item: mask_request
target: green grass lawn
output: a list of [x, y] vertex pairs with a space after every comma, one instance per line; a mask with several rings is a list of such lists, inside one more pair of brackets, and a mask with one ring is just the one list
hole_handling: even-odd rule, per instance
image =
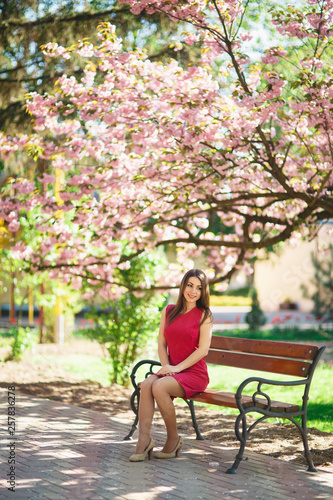
[[333, 341], [333, 330], [325, 330], [311, 327], [311, 328], [302, 329], [296, 326], [294, 327], [281, 327], [275, 326], [270, 329], [262, 329], [254, 330], [246, 329], [218, 330], [214, 331], [214, 335], [220, 336], [244, 338], [266, 340], [293, 342], [310, 342], [314, 343], [318, 341], [324, 342], [327, 341]]
[[65, 371], [82, 379], [96, 381], [105, 386], [110, 386], [110, 374], [111, 364], [109, 360], [100, 357], [87, 354], [53, 355], [55, 354], [37, 354], [29, 357], [29, 360], [33, 363], [39, 364], [43, 362], [52, 365], [57, 365]]

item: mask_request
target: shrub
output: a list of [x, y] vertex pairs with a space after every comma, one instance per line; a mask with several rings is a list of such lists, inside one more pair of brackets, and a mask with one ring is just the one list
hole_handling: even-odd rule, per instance
[[160, 293], [156, 295], [151, 292], [145, 291], [137, 293], [129, 290], [141, 283], [148, 282], [159, 270], [160, 258], [155, 255], [144, 255], [132, 260], [128, 269], [118, 271], [122, 278], [122, 282], [128, 286], [128, 290], [118, 299], [111, 300], [102, 304], [99, 309], [93, 307], [91, 312], [86, 315], [94, 325], [80, 332], [96, 340], [105, 347], [110, 357], [112, 368], [111, 382], [126, 386], [129, 384], [130, 371], [139, 353], [147, 344], [149, 340], [156, 340], [161, 313], [161, 309], [165, 301], [165, 295]]
[[27, 349], [31, 349], [34, 343], [33, 338], [33, 334], [30, 328], [17, 327], [13, 327], [8, 331], [14, 337], [13, 341], [11, 345], [11, 351], [9, 355], [5, 359], [5, 361], [19, 361], [24, 353]]
[[252, 295], [252, 304], [251, 311], [246, 315], [245, 319], [246, 321], [249, 325], [250, 330], [255, 330], [259, 328], [265, 324], [267, 319], [262, 310], [259, 303], [258, 296], [256, 290], [253, 290]]

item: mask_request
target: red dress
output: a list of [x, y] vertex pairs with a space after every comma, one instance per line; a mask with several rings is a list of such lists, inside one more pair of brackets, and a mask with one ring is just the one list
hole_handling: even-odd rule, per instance
[[[174, 306], [168, 305], [166, 311], [166, 320], [164, 332], [168, 348], [170, 364], [174, 366], [178, 364], [184, 360], [198, 348], [199, 340], [199, 326], [203, 312], [196, 307], [184, 314], [180, 315], [168, 326], [168, 314]], [[172, 375], [184, 389], [186, 394], [186, 398], [190, 397], [194, 394], [205, 390], [209, 382], [206, 361], [203, 358], [190, 367], [179, 373]]]

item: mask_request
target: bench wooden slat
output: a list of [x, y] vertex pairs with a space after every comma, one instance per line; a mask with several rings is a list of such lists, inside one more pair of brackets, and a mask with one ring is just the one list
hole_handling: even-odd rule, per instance
[[207, 363], [222, 365], [269, 372], [295, 376], [306, 377], [311, 366], [311, 363], [307, 361], [298, 361], [293, 359], [277, 358], [273, 358], [257, 355], [248, 354], [241, 352], [230, 352], [218, 351], [211, 349], [205, 359]]
[[[197, 393], [190, 398], [191, 400], [208, 404], [217, 405], [226, 407], [237, 408], [235, 394], [228, 392], [220, 391], [212, 389], [207, 389], [203, 392]], [[271, 410], [277, 412], [293, 412], [299, 410], [299, 406], [281, 402], [275, 401], [271, 401]], [[249, 396], [242, 396], [241, 402], [244, 408], [248, 407], [253, 406], [253, 399]], [[265, 408], [267, 405], [267, 401], [262, 398], [258, 398], [258, 402], [254, 405], [260, 408]]]
[[291, 343], [275, 341], [234, 338], [233, 337], [213, 336], [211, 343], [211, 349], [220, 349], [228, 351], [238, 351], [279, 357], [296, 358], [304, 360], [313, 360], [318, 350], [318, 346], [314, 345], [303, 345], [295, 343]]

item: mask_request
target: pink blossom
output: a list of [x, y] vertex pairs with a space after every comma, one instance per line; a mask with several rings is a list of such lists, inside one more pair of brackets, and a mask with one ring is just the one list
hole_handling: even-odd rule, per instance
[[194, 43], [199, 41], [199, 38], [197, 34], [193, 33], [187, 35], [184, 40], [186, 44], [191, 46]]
[[44, 173], [43, 174], [41, 177], [37, 177], [38, 181], [45, 185], [50, 184], [54, 184], [55, 180], [55, 177], [52, 173], [52, 175]]
[[[139, 51], [124, 51], [113, 26], [105, 25], [99, 28], [99, 44], [95, 47], [79, 42], [68, 49], [48, 43], [44, 51], [52, 57], [57, 55], [89, 57], [92, 61], [84, 61], [82, 80], [62, 74], [56, 94], [30, 93], [26, 107], [34, 117], [35, 133], [30, 136], [8, 137], [0, 133], [0, 153], [7, 169], [14, 154], [21, 158], [28, 154], [29, 169], [38, 158], [38, 168], [44, 169], [35, 186], [26, 175], [24, 180], [7, 180], [1, 191], [0, 215], [11, 227], [18, 228], [18, 218], [28, 214], [39, 234], [39, 242], [15, 247], [15, 254], [37, 270], [47, 266], [53, 279], [62, 279], [76, 289], [87, 286], [88, 280], [80, 278], [89, 272], [89, 287], [100, 287], [100, 296], [104, 298], [121, 294], [124, 288], [112, 284], [116, 279], [115, 269], [127, 269], [131, 261], [123, 261], [123, 249], [134, 255], [170, 245], [176, 259], [161, 278], [156, 278], [161, 286], [176, 286], [183, 273], [200, 260], [213, 283], [230, 277], [232, 273], [241, 271], [243, 277], [253, 273], [251, 261], [259, 248], [284, 240], [292, 226], [291, 245], [313, 234], [318, 214], [326, 211], [333, 177], [331, 150], [333, 123], [333, 92], [329, 74], [330, 62], [324, 50], [320, 59], [308, 49], [317, 30], [318, 40], [326, 43], [331, 13], [325, 2], [319, 35], [318, 3], [314, 0], [312, 14], [306, 9], [291, 17], [281, 11], [278, 25], [287, 44], [290, 35], [305, 38], [303, 49], [291, 77], [281, 59], [290, 57], [282, 47], [270, 47], [261, 61], [250, 61], [244, 44], [253, 34], [243, 28], [226, 44], [227, 31], [243, 14], [244, 2], [236, 0], [208, 4], [203, 0], [155, 0], [151, 2], [130, 0], [130, 7], [136, 11], [164, 11], [173, 21], [184, 20], [198, 30], [184, 38], [190, 44], [202, 39], [202, 57], [199, 64], [187, 67], [173, 59], [166, 62], [155, 62]], [[225, 19], [226, 31], [218, 24], [217, 6]], [[55, 196], [55, 170], [61, 190], [61, 198]], [[211, 15], [216, 16], [216, 26], [211, 30]], [[94, 294], [87, 289], [86, 299]]]
[[12, 183], [12, 188], [17, 190], [18, 191], [23, 194], [28, 194], [32, 192], [35, 188], [35, 184], [34, 182], [30, 182], [25, 179], [18, 181], [13, 184]]
[[20, 223], [16, 220], [12, 220], [8, 226], [9, 231], [14, 232], [18, 231], [18, 230], [20, 227]]
[[92, 57], [94, 54], [94, 46], [91, 44], [87, 43], [83, 43], [80, 45], [79, 43], [79, 46], [76, 52], [77, 52], [78, 55], [82, 57]]
[[59, 45], [55, 42], [54, 44], [50, 42], [45, 45], [42, 48], [44, 54], [50, 57], [62, 56], [65, 59], [69, 59], [70, 57], [69, 51], [63, 47]]

